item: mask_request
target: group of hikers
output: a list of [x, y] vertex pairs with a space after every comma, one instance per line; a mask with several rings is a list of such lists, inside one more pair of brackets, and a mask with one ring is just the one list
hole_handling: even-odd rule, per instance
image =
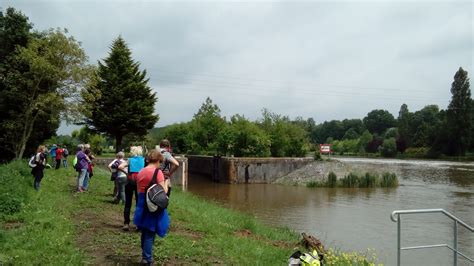
[[[141, 231], [142, 264], [153, 265], [152, 249], [156, 235], [164, 237], [169, 227], [169, 218], [166, 208], [158, 211], [153, 211], [148, 208], [146, 194], [151, 184], [160, 184], [168, 198], [171, 193], [171, 183], [170, 178], [179, 166], [179, 162], [172, 156], [170, 142], [166, 139], [162, 139], [159, 147], [151, 150], [145, 155], [142, 146], [131, 146], [130, 155], [127, 160], [123, 151], [117, 153], [116, 158], [107, 166], [112, 173], [111, 179], [114, 183], [113, 202], [124, 204], [122, 230], [127, 231], [131, 230], [130, 217], [133, 200], [135, 196], [135, 209], [133, 221], [135, 231]], [[87, 192], [89, 185], [89, 180], [93, 173], [93, 163], [94, 157], [88, 144], [79, 144], [73, 163], [74, 168], [77, 172], [77, 193]], [[30, 159], [30, 164], [34, 178], [34, 189], [39, 190], [44, 170], [47, 164], [48, 150], [44, 145], [39, 145], [36, 154]], [[62, 158], [63, 164], [67, 169], [67, 158], [69, 153], [65, 146], [53, 145], [48, 154], [56, 161], [56, 169], [60, 168]]]

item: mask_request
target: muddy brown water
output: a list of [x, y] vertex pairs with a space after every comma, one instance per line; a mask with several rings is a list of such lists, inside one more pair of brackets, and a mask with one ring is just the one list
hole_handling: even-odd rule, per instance
[[[381, 188], [360, 189], [326, 188], [311, 188], [270, 184], [249, 184], [233, 185], [212, 183], [205, 177], [190, 174], [188, 190], [202, 197], [216, 201], [226, 206], [251, 214], [268, 225], [286, 226], [298, 232], [307, 232], [321, 239], [325, 245], [344, 250], [367, 252], [368, 248], [374, 250], [380, 262], [386, 265], [396, 265], [397, 237], [397, 225], [389, 219], [393, 210], [410, 209], [442, 208], [458, 217], [471, 226], [474, 226], [474, 163], [466, 163], [442, 161], [339, 158], [342, 162], [367, 169], [382, 168], [397, 174], [400, 184], [398, 188], [385, 189]], [[428, 245], [445, 243], [453, 245], [453, 221], [441, 214], [424, 214], [415, 216], [402, 216], [402, 246]], [[444, 247], [434, 249], [402, 251], [402, 265], [453, 265], [453, 252]], [[458, 227], [458, 246], [464, 254], [474, 258], [474, 234], [462, 227]], [[459, 256], [457, 265], [473, 265]]]

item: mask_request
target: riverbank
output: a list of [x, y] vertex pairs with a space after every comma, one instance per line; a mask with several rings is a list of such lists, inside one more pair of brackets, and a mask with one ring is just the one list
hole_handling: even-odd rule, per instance
[[[122, 206], [112, 204], [111, 199], [112, 184], [107, 171], [97, 168], [91, 181], [90, 192], [79, 194], [75, 192], [75, 172], [71, 169], [46, 169], [40, 192], [32, 190], [32, 179], [25, 161], [18, 161], [11, 164], [0, 166], [0, 183], [3, 195], [11, 195], [1, 201], [2, 207], [9, 203], [5, 199], [14, 198], [11, 209], [3, 208], [0, 220], [0, 264], [62, 264], [73, 265], [92, 264], [96, 265], [109, 264], [131, 264], [140, 261], [141, 250], [139, 244], [140, 234], [136, 232], [124, 232], [120, 230], [122, 223]], [[163, 239], [156, 239], [154, 250], [155, 261], [159, 264], [232, 264], [243, 265], [256, 264], [285, 265], [289, 256], [299, 245], [300, 236], [287, 228], [272, 228], [264, 225], [252, 217], [222, 207], [217, 204], [203, 200], [189, 193], [174, 189], [169, 210], [172, 223], [169, 234]], [[328, 257], [327, 265], [347, 265], [354, 261], [356, 265], [368, 265], [365, 257], [358, 254], [337, 254], [331, 253]], [[7, 191], [9, 186], [14, 187]]]

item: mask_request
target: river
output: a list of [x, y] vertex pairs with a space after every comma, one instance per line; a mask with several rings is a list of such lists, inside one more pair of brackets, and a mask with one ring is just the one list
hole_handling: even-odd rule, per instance
[[[190, 175], [188, 190], [202, 197], [216, 201], [224, 205], [251, 214], [268, 225], [286, 226], [298, 232], [307, 232], [321, 239], [325, 245], [343, 250], [365, 252], [369, 248], [375, 252], [379, 262], [389, 265], [396, 265], [397, 237], [397, 225], [389, 219], [393, 210], [412, 209], [442, 208], [458, 217], [471, 226], [474, 226], [474, 162], [460, 162], [412, 160], [343, 158], [337, 160], [360, 167], [375, 168], [382, 168], [396, 173], [399, 178], [400, 187], [387, 189], [381, 188], [353, 189], [343, 188], [308, 188], [301, 186], [288, 186], [272, 184], [249, 184], [233, 185], [213, 183], [202, 177]], [[445, 243], [453, 245], [453, 221], [442, 214], [402, 215], [402, 246], [424, 245]], [[445, 248], [402, 251], [402, 265], [453, 265], [453, 252]], [[458, 227], [458, 246], [461, 252], [474, 258], [474, 234], [462, 227]], [[471, 265], [464, 259], [459, 256], [457, 265]]]

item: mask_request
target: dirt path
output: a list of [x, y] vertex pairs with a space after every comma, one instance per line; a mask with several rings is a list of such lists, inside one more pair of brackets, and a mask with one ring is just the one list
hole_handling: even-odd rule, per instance
[[75, 193], [75, 187], [76, 177], [71, 177], [71, 182], [70, 184], [72, 196], [77, 210], [72, 216], [76, 230], [76, 246], [85, 254], [85, 263], [96, 265], [138, 265], [141, 258], [140, 239], [140, 233], [134, 230], [126, 232], [121, 229], [123, 224], [123, 204], [113, 204], [111, 200], [112, 196], [110, 192], [104, 192], [106, 186], [113, 187], [111, 182], [104, 184], [103, 180], [91, 180], [90, 192], [80, 193]]

